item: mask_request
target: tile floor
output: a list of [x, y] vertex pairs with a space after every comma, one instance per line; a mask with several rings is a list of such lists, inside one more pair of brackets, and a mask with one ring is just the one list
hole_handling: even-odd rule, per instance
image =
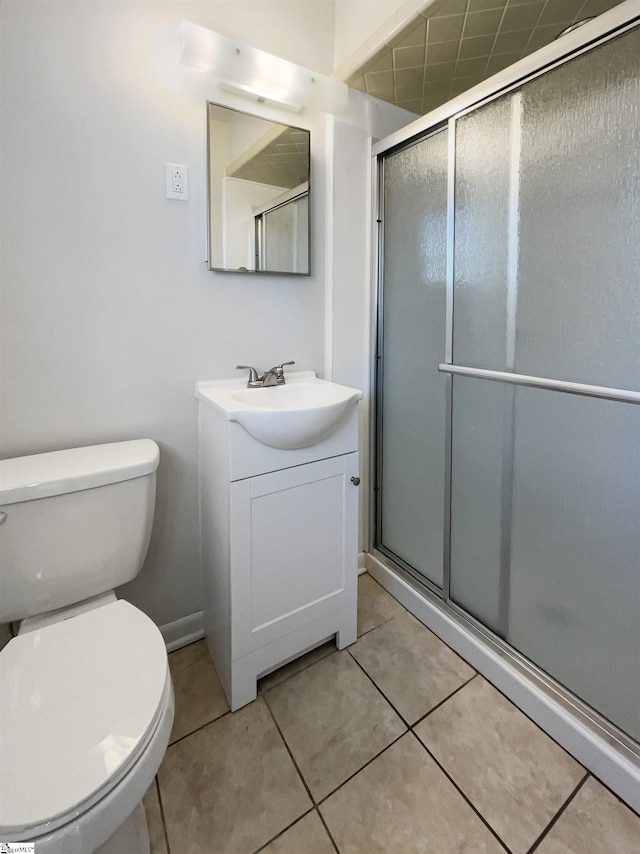
[[360, 854], [450, 854], [464, 852], [503, 852], [549, 854], [640, 854], [640, 819], [494, 688], [395, 601], [368, 574], [359, 578], [359, 640], [339, 653], [330, 642], [260, 681], [258, 700], [231, 715], [203, 641], [170, 654], [170, 663], [176, 694], [176, 714], [171, 743], [156, 780], [145, 797], [153, 854]]

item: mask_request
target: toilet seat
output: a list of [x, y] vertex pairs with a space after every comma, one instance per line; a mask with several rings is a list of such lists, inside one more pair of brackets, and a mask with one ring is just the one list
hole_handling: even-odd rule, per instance
[[77, 817], [106, 795], [124, 777], [148, 744], [164, 711], [170, 678], [164, 640], [154, 623], [139, 610], [122, 599], [13, 638], [0, 654], [0, 760], [4, 769], [0, 779], [0, 838], [27, 839], [49, 833]]

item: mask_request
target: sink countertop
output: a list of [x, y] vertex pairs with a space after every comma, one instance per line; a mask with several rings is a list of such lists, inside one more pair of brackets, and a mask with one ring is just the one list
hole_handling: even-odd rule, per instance
[[[202, 381], [196, 382], [195, 397], [210, 406], [228, 420], [234, 421], [236, 413], [246, 412], [255, 408], [251, 403], [235, 399], [234, 395], [245, 389], [257, 394], [272, 393], [291, 385], [302, 384], [315, 384], [333, 387], [337, 390], [343, 390], [346, 394], [350, 392], [357, 393], [359, 399], [363, 398], [363, 393], [359, 390], [318, 378], [314, 371], [293, 371], [285, 373], [286, 383], [282, 386], [274, 386], [265, 388], [247, 389], [247, 378], [241, 376], [232, 378]], [[265, 410], [265, 405], [262, 401], [258, 407]]]

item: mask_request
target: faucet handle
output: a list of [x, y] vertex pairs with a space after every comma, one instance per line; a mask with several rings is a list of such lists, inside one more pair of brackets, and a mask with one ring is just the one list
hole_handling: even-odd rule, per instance
[[245, 365], [237, 365], [236, 369], [243, 369], [249, 370], [249, 375], [247, 385], [248, 388], [256, 388], [262, 386], [262, 379], [258, 376], [258, 372], [254, 367]]
[[280, 364], [271, 369], [269, 373], [273, 373], [276, 378], [276, 384], [285, 384], [284, 366], [293, 365], [296, 363], [293, 361], [288, 361]]

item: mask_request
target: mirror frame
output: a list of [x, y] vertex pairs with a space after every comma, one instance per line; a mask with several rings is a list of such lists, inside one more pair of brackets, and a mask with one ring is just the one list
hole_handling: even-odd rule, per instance
[[[311, 235], [311, 152], [311, 133], [309, 129], [266, 118], [264, 116], [237, 109], [214, 101], [206, 100], [206, 164], [207, 186], [207, 215], [206, 219], [207, 233], [207, 266], [209, 272], [232, 273], [245, 275], [310, 277], [312, 264]], [[308, 163], [307, 194], [309, 203], [307, 219], [307, 239], [308, 271], [304, 272], [246, 269], [221, 267], [213, 266], [212, 261], [212, 185], [211, 162], [211, 132], [209, 112], [211, 106], [220, 108], [243, 115], [262, 120], [273, 125], [277, 125], [306, 133], [308, 137]]]

